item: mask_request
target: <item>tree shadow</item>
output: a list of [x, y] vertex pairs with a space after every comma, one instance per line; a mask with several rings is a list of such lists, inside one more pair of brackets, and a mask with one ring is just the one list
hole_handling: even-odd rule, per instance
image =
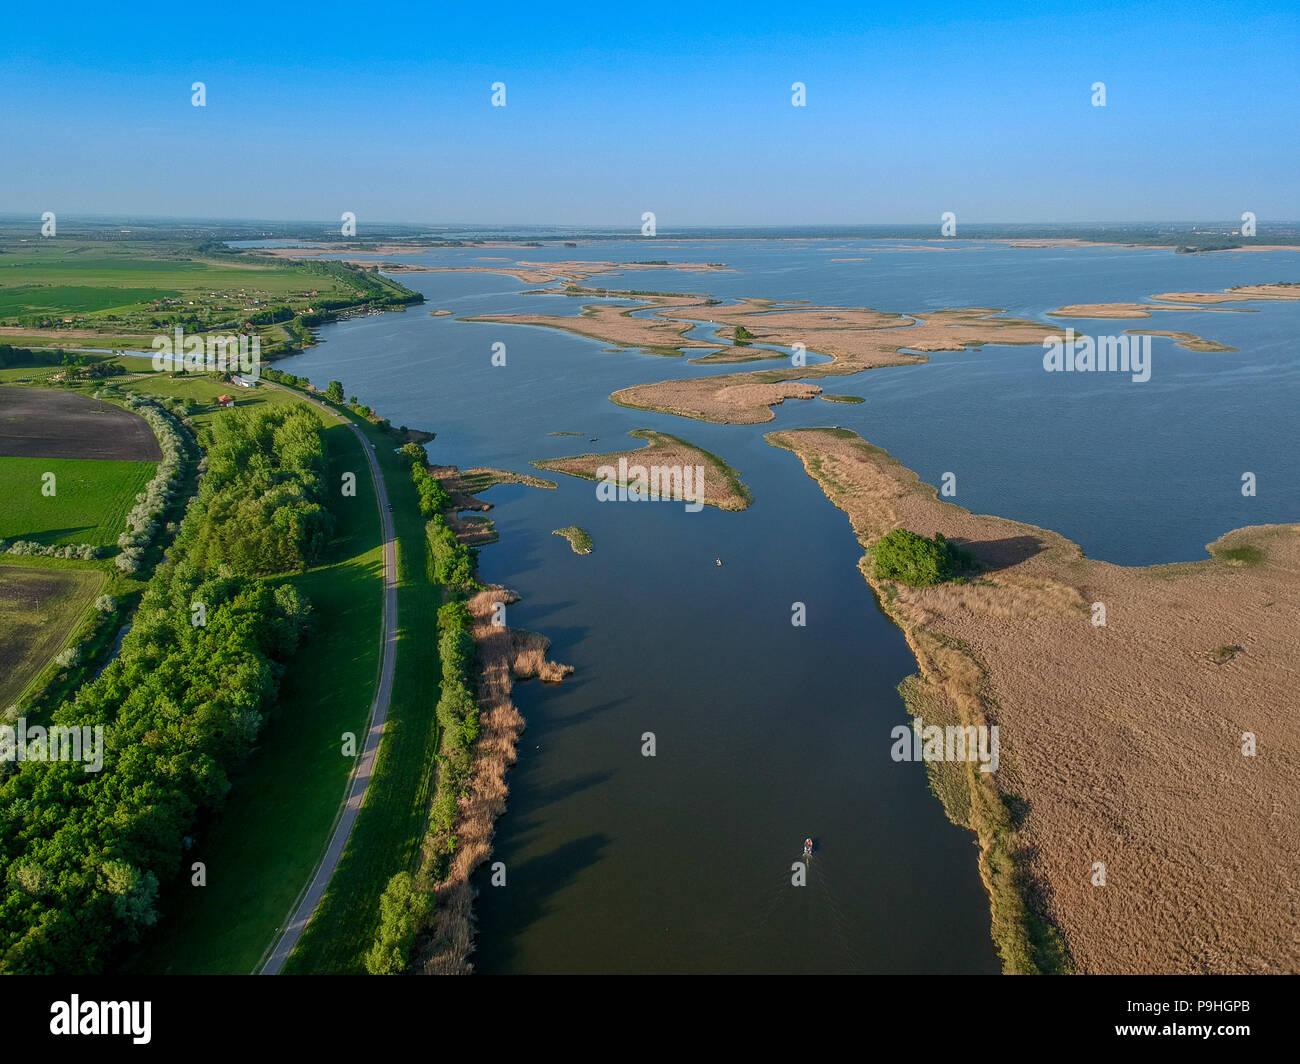
[[1009, 568], [1037, 555], [1045, 549], [1041, 540], [1034, 536], [1025, 535], [987, 541], [973, 541], [956, 538], [949, 540], [953, 545], [972, 554], [985, 571], [995, 571]]
[[550, 911], [551, 899], [576, 879], [580, 872], [598, 862], [611, 839], [605, 833], [593, 833], [566, 842], [548, 853], [509, 867], [506, 887], [492, 887], [491, 863], [486, 861], [472, 879], [478, 894], [479, 924], [490, 924], [489, 935], [478, 935], [477, 948], [471, 959], [477, 969], [491, 972], [508, 969], [517, 951], [514, 942], [515, 937]]

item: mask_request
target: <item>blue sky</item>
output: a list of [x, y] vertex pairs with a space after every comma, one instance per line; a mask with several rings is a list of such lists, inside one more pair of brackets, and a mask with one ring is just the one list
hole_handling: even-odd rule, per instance
[[[0, 81], [0, 210], [327, 220], [349, 209], [364, 221], [639, 225], [642, 211], [655, 210], [660, 226], [932, 222], [949, 209], [965, 222], [1230, 219], [1252, 209], [1261, 221], [1300, 219], [1300, 7], [1295, 4], [842, 3], [600, 4], [426, 3], [16, 5], [8, 12]], [[199, 79], [207, 85], [207, 107], [190, 106], [190, 85]], [[491, 84], [505, 82], [507, 107], [491, 107]], [[807, 107], [790, 106], [794, 81], [807, 85]], [[1095, 81], [1106, 84], [1107, 107], [1090, 105]]]

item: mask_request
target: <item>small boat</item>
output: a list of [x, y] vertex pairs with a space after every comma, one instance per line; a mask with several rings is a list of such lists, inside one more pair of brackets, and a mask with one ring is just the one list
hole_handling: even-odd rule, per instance
[[723, 563], [722, 563], [720, 558], [716, 558], [715, 561], [716, 566], [721, 567]]
[[803, 856], [808, 857], [812, 856], [814, 846], [813, 839], [807, 838], [804, 843], [803, 850]]

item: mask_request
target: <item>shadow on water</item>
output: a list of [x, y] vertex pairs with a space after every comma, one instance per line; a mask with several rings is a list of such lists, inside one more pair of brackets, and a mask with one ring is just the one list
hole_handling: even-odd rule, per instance
[[[562, 843], [543, 854], [531, 857], [507, 869], [507, 884], [503, 887], [493, 887], [491, 864], [485, 865], [474, 877], [480, 921], [489, 913], [508, 914], [510, 922], [526, 926], [542, 919], [551, 911], [554, 897], [583, 871], [598, 864], [610, 840], [605, 834], [593, 833]], [[485, 939], [479, 935], [476, 953], [470, 957], [476, 968], [487, 970], [510, 969], [515, 949], [513, 939], [507, 938]], [[556, 971], [570, 970], [557, 957]]]

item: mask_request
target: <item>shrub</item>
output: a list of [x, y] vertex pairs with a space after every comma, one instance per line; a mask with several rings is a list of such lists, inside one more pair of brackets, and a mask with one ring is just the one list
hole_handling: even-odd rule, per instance
[[890, 532], [875, 547], [874, 576], [878, 579], [889, 579], [917, 587], [932, 586], [950, 579], [958, 572], [972, 567], [973, 559], [970, 554], [955, 547], [940, 533], [932, 540], [900, 527]]
[[426, 525], [433, 562], [433, 574], [435, 581], [454, 589], [471, 590], [478, 586], [475, 576], [475, 564], [476, 552], [458, 541], [454, 533], [441, 514], [436, 514]]
[[103, 554], [101, 548], [87, 544], [77, 544], [58, 546], [45, 546], [34, 541], [16, 540], [7, 547], [5, 553], [17, 556], [39, 556], [66, 559], [95, 560]]
[[391, 877], [380, 900], [380, 924], [375, 942], [365, 958], [367, 972], [374, 975], [399, 974], [405, 970], [418, 925], [431, 906], [429, 896], [414, 889], [413, 878], [409, 872], [401, 872]]

